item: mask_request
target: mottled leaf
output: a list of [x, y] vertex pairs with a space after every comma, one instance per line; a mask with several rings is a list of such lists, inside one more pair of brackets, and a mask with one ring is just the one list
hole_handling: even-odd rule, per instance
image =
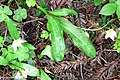
[[51, 43], [52, 41], [51, 53], [54, 60], [59, 61], [63, 60], [65, 51], [65, 45], [64, 41], [63, 32], [60, 27], [61, 27], [60, 24], [59, 20], [51, 16], [47, 15], [49, 25], [51, 34]]
[[59, 18], [61, 22], [61, 27], [65, 32], [69, 34], [72, 39], [72, 40], [77, 47], [82, 50], [85, 54], [91, 58], [94, 58], [96, 55], [96, 51], [92, 43], [89, 38], [85, 35], [84, 31], [79, 28], [76, 27], [70, 22], [66, 19], [64, 18]]
[[77, 15], [77, 12], [76, 11], [72, 9], [63, 8], [61, 9], [52, 11], [48, 11], [49, 13], [54, 15], [57, 16], [66, 16], [70, 14]]

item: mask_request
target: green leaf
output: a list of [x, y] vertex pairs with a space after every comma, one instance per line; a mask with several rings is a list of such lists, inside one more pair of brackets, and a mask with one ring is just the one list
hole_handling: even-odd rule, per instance
[[120, 6], [119, 3], [120, 5], [120, 0], [116, 0], [118, 1], [115, 0], [117, 5], [118, 6]]
[[4, 13], [3, 12], [3, 8], [4, 7], [0, 6], [0, 14]]
[[109, 2], [115, 2], [117, 0], [109, 0]]
[[48, 11], [49, 13], [54, 15], [57, 16], [66, 16], [70, 14], [77, 15], [77, 12], [75, 10], [64, 8], [61, 9], [52, 11]]
[[19, 39], [20, 37], [20, 35], [17, 29], [17, 25], [10, 19], [8, 19], [7, 22], [7, 26], [10, 34], [13, 39]]
[[36, 17], [40, 17], [42, 13], [41, 10], [36, 10], [35, 15]]
[[44, 49], [38, 57], [39, 57], [40, 60], [44, 55], [46, 55], [53, 60], [53, 58], [51, 52], [51, 46], [50, 45], [46, 45], [45, 49]]
[[35, 50], [36, 48], [32, 45], [28, 43], [23, 43], [23, 46], [27, 47], [28, 49]]
[[29, 54], [25, 53], [20, 53], [16, 55], [20, 55], [18, 56], [17, 56], [19, 61], [22, 61], [27, 59], [28, 57], [29, 59]]
[[33, 66], [35, 66], [35, 62], [36, 61], [32, 60], [32, 58], [28, 58], [27, 61], [27, 63]]
[[41, 74], [40, 73], [41, 80], [52, 80], [41, 68], [40, 72]]
[[35, 0], [26, 0], [26, 4], [30, 7], [32, 6], [33, 8], [35, 6], [36, 2]]
[[99, 5], [104, 1], [102, 0], [94, 0], [94, 2], [95, 6]]
[[44, 8], [47, 8], [47, 3], [46, 5], [47, 0], [45, 3], [45, 0], [40, 0], [40, 6]]
[[99, 14], [105, 15], [108, 16], [113, 14], [116, 10], [116, 4], [114, 3], [109, 3], [105, 5], [104, 5], [101, 10]]
[[12, 15], [12, 12], [8, 6], [4, 6], [4, 10], [3, 10], [6, 15]]
[[8, 53], [8, 55], [6, 57], [7, 60], [10, 61], [16, 59], [18, 55], [10, 53]]
[[27, 53], [29, 54], [29, 58], [34, 58], [36, 55], [34, 51], [32, 50], [31, 50]]
[[10, 65], [9, 63], [9, 67], [13, 69], [18, 69], [16, 70], [22, 71], [23, 69], [22, 70], [23, 63], [19, 62], [18, 63], [15, 59], [13, 62], [12, 60]]
[[61, 22], [60, 25], [61, 23], [61, 28], [67, 33], [69, 34], [72, 39], [72, 40], [77, 47], [82, 50], [85, 54], [91, 58], [94, 58], [96, 55], [96, 51], [92, 43], [89, 38], [85, 35], [84, 31], [79, 28], [76, 27], [70, 22], [66, 19], [64, 18], [59, 18]]
[[22, 17], [17, 15], [13, 15], [13, 19], [19, 22], [22, 21]]
[[29, 51], [28, 47], [24, 46], [22, 47], [18, 47], [19, 51], [18, 49], [18, 52], [24, 53]]
[[64, 41], [63, 32], [60, 27], [61, 27], [60, 24], [59, 20], [51, 16], [47, 15], [48, 21], [49, 25], [50, 23], [51, 35], [51, 39], [52, 45], [51, 50], [52, 56], [55, 61], [59, 61], [63, 60], [65, 51], [65, 45]]
[[113, 50], [114, 49], [116, 49], [119, 54], [120, 52], [120, 33], [119, 31], [117, 38], [115, 42]]
[[120, 53], [120, 48], [117, 48], [117, 53]]
[[16, 69], [20, 71], [22, 71], [24, 69], [27, 73], [29, 76], [34, 76], [32, 77], [39, 76], [39, 70], [35, 67], [28, 64], [23, 63], [15, 61], [10, 62], [13, 63], [9, 66], [13, 69]]
[[48, 24], [47, 22], [47, 30], [50, 31], [51, 31], [50, 26], [49, 22]]
[[5, 49], [7, 48], [2, 48], [2, 57], [5, 57], [8, 53], [9, 52]]
[[4, 21], [5, 17], [5, 14], [2, 13], [0, 16], [0, 22]]
[[15, 16], [14, 14], [13, 16], [13, 19], [19, 22], [23, 20], [21, 19], [26, 19], [27, 17], [27, 13], [26, 9], [23, 8], [23, 9], [19, 7], [18, 9], [14, 11]]
[[29, 54], [27, 52], [30, 50], [26, 47], [22, 47], [24, 48], [19, 47], [19, 48], [16, 52], [16, 53], [18, 56], [17, 57], [19, 61], [21, 61], [25, 60], [29, 58]]
[[120, 22], [120, 0], [117, 0], [116, 2], [117, 6], [117, 10], [116, 13], [118, 17], [118, 18]]
[[12, 48], [10, 44], [9, 46], [7, 46], [8, 48], [8, 52], [13, 53], [14, 53], [14, 51], [13, 46]]
[[4, 44], [0, 43], [0, 47], [4, 46], [2, 45]]
[[12, 43], [12, 37], [8, 35], [7, 37], [6, 35], [4, 42]]
[[0, 36], [0, 43], [3, 43], [3, 38], [4, 37]]
[[8, 63], [7, 59], [3, 58], [5, 57], [0, 56], [0, 65], [6, 66], [7, 64], [8, 66]]
[[20, 10], [20, 16], [24, 19], [28, 18], [27, 17], [27, 13], [26, 8], [25, 10], [24, 8]]
[[28, 75], [31, 76], [38, 76], [39, 74], [39, 70], [35, 67], [28, 64], [23, 63], [23, 64], [22, 68], [25, 69], [26, 72], [28, 72]]
[[43, 38], [47, 39], [49, 37], [49, 33], [45, 30], [42, 30], [40, 37]]

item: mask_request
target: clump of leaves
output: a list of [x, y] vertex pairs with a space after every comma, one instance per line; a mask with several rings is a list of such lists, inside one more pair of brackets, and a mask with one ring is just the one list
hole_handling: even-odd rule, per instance
[[26, 9], [23, 8], [23, 9], [19, 7], [18, 9], [14, 11], [15, 16], [14, 14], [13, 16], [13, 19], [19, 22], [23, 20], [21, 19], [26, 19], [27, 17], [27, 13]]
[[8, 17], [8, 15], [12, 15], [12, 12], [8, 6], [4, 6], [4, 9], [1, 5], [0, 7], [0, 22], [1, 22], [7, 19]]
[[[32, 45], [26, 42], [22, 44], [24, 45], [21, 47], [23, 48], [19, 47], [18, 48], [15, 52], [12, 46], [10, 45], [9, 45], [5, 48], [3, 47], [4, 39], [5, 41], [7, 40], [2, 38], [4, 37], [0, 36], [0, 47], [2, 47], [1, 50], [0, 61], [0, 65], [3, 66], [8, 66], [12, 69], [15, 69], [21, 72], [23, 71], [23, 70], [27, 72], [27, 75], [32, 76], [38, 76], [39, 74], [39, 70], [35, 67], [29, 64], [24, 63], [21, 61], [25, 61], [29, 63], [30, 61], [28, 60], [33, 60], [31, 59], [35, 57], [35, 52], [34, 54], [35, 47]], [[3, 6], [5, 7], [0, 6], [0, 22], [5, 21], [7, 23], [7, 27], [12, 39], [16, 40], [20, 38], [20, 33], [19, 33], [17, 28], [17, 24], [16, 24], [12, 21], [13, 20], [9, 18], [9, 15], [12, 15], [12, 12], [8, 6]], [[15, 18], [15, 20], [19, 21], [23, 21], [21, 20], [27, 18], [27, 13], [26, 9], [22, 9], [20, 8], [15, 11], [14, 12], [15, 14], [13, 18]], [[16, 42], [16, 44], [18, 43], [20, 42]]]
[[[16, 69], [21, 72], [23, 70], [25, 70], [28, 74], [30, 76], [38, 76], [39, 74], [39, 70], [35, 67], [29, 64], [23, 63], [22, 62], [22, 61], [26, 61], [31, 58], [31, 59], [35, 57], [35, 53], [33, 53], [35, 48], [35, 47], [30, 44], [26, 42], [24, 44], [23, 42], [23, 47], [22, 48], [18, 47], [17, 51], [15, 52], [11, 46], [12, 45], [7, 46], [7, 50], [6, 48], [2, 48], [2, 55], [0, 57], [0, 65], [8, 66], [13, 69]], [[33, 52], [31, 54], [31, 51], [33, 51]]]
[[107, 16], [109, 16], [113, 14], [113, 13], [117, 13], [115, 14], [117, 15], [119, 20], [120, 20], [120, 13], [119, 15], [120, 9], [120, 0], [109, 0], [109, 3], [105, 4], [102, 8], [100, 12], [100, 14]]
[[75, 15], [77, 15], [77, 12], [71, 9], [64, 8], [57, 10], [52, 11], [48, 11], [39, 6], [37, 6], [39, 9], [43, 11], [46, 15], [48, 20], [47, 27], [48, 31], [50, 31], [50, 33], [51, 47], [50, 45], [46, 46], [45, 50], [43, 50], [43, 51], [39, 56], [40, 60], [44, 54], [45, 55], [46, 55], [52, 59], [52, 60], [59, 61], [63, 60], [65, 52], [65, 45], [64, 41], [63, 32], [65, 32], [71, 36], [69, 37], [71, 37], [74, 44], [76, 46], [80, 49], [88, 56], [91, 58], [94, 58], [96, 55], [96, 51], [92, 43], [89, 38], [85, 35], [85, 33], [82, 29], [78, 28], [75, 26], [68, 20], [62, 17], [65, 16], [66, 16], [70, 14]]
[[44, 29], [41, 33], [40, 37], [43, 38], [47, 39], [49, 37], [49, 33], [45, 30]]

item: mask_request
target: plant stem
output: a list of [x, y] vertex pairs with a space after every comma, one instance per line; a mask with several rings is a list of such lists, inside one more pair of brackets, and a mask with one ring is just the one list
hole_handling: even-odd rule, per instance
[[47, 15], [47, 11], [40, 6], [39, 7], [36, 3], [37, 8], [41, 10], [43, 13]]
[[17, 4], [18, 8], [20, 7], [17, 1], [15, 0], [16, 4]]
[[107, 22], [108, 23], [103, 26], [103, 27], [96, 29], [91, 29], [81, 28], [81, 29], [89, 31], [96, 31], [100, 30], [104, 28], [108, 25], [116, 20], [117, 19], [111, 19], [111, 20]]

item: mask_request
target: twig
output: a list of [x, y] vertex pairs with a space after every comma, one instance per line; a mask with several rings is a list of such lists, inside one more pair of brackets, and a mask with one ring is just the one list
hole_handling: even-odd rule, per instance
[[96, 29], [91, 29], [87, 28], [89, 29], [83, 28], [81, 28], [81, 29], [89, 31], [98, 31], [104, 28], [111, 23], [111, 22], [117, 20], [115, 19], [111, 19], [111, 20], [107, 22], [108, 23], [103, 26], [103, 27]]
[[116, 52], [118, 50], [110, 49], [105, 49], [102, 51], [112, 52]]
[[44, 20], [41, 18], [36, 18], [36, 19], [28, 21], [22, 23], [23, 25], [33, 22], [41, 20]]
[[17, 4], [18, 8], [20, 7], [17, 1], [15, 0], [16, 4]]
[[80, 63], [80, 72], [82, 80], [84, 80], [82, 69], [82, 63]]

